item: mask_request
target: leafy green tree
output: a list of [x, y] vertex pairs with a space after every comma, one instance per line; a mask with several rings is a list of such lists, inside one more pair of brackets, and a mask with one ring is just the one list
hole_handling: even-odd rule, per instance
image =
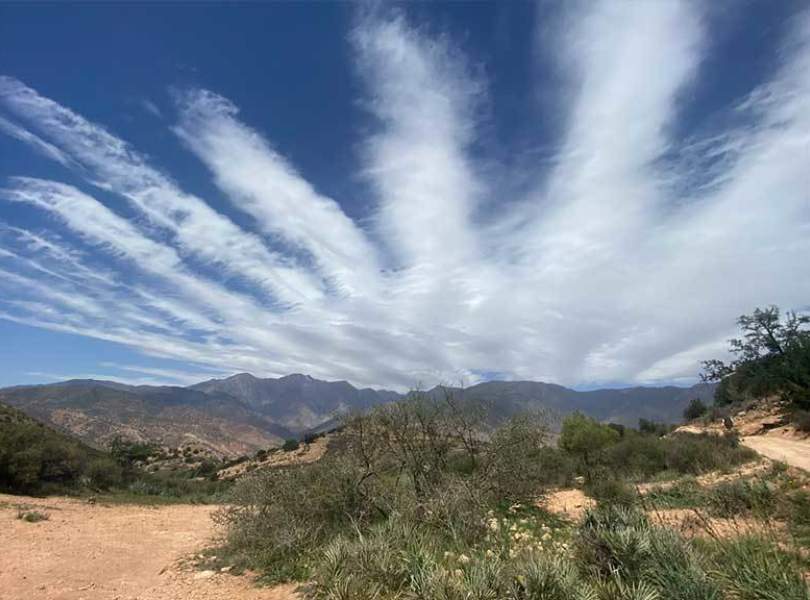
[[300, 445], [299, 440], [292, 438], [286, 440], [282, 446], [282, 450], [286, 452], [297, 450]]
[[708, 407], [698, 398], [693, 398], [684, 411], [683, 416], [686, 421], [691, 421], [699, 418], [706, 414]]
[[130, 441], [117, 436], [112, 441], [110, 445], [110, 452], [113, 457], [120, 464], [125, 467], [131, 467], [137, 463], [142, 463], [158, 452], [158, 448], [152, 444], [143, 442]]
[[620, 436], [616, 430], [593, 419], [579, 412], [575, 412], [564, 419], [559, 442], [559, 447], [582, 460], [586, 475], [589, 477], [594, 467], [599, 463], [604, 450], [619, 440]]
[[672, 427], [664, 423], [657, 422], [643, 418], [640, 418], [638, 424], [638, 431], [643, 434], [654, 435], [658, 437], [664, 436], [671, 431]]
[[716, 359], [704, 361], [702, 377], [703, 381], [721, 381], [716, 398], [717, 403], [728, 402], [741, 393], [756, 397], [771, 394], [779, 394], [786, 400], [801, 406], [810, 406], [810, 329], [806, 328], [810, 321], [810, 316], [789, 312], [782, 318], [779, 308], [772, 306], [765, 309], [756, 308], [752, 315], [743, 315], [737, 321], [743, 337], [729, 340], [729, 350], [736, 358], [728, 363]]

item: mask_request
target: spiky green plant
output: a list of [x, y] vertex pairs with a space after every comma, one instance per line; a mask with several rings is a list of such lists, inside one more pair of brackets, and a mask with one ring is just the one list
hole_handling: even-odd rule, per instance
[[571, 561], [555, 557], [536, 556], [516, 566], [510, 592], [510, 600], [597, 600], [598, 596], [593, 588], [585, 582]]
[[810, 590], [802, 574], [802, 570], [797, 557], [780, 548], [772, 541], [759, 536], [751, 535], [733, 539], [725, 540], [715, 545], [714, 567], [713, 573], [720, 581], [730, 597], [736, 600], [810, 600]]

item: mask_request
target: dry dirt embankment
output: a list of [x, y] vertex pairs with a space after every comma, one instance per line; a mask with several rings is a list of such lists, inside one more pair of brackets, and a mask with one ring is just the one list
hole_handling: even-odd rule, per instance
[[[248, 577], [198, 571], [182, 566], [183, 559], [201, 551], [216, 533], [210, 516], [215, 506], [177, 505], [154, 507], [127, 505], [104, 506], [66, 498], [34, 498], [0, 495], [0, 600], [295, 600], [294, 586], [267, 588], [256, 587]], [[48, 520], [31, 524], [17, 518], [19, 504], [50, 515]]]

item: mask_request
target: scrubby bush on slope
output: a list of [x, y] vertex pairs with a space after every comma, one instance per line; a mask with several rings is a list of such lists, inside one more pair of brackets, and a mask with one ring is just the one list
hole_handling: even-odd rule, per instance
[[[377, 408], [372, 414], [349, 416], [327, 455], [317, 463], [259, 471], [239, 482], [219, 519], [228, 526], [227, 547], [217, 554], [263, 571], [270, 580], [311, 581], [307, 594], [310, 598], [384, 599], [393, 598], [487, 598], [509, 600], [561, 598], [671, 598], [689, 600], [722, 598], [722, 581], [706, 567], [711, 557], [674, 533], [651, 526], [644, 515], [625, 507], [637, 502], [636, 490], [622, 479], [663, 473], [700, 473], [713, 468], [727, 468], [748, 460], [752, 454], [730, 437], [645, 435], [629, 429], [623, 434], [579, 415], [565, 421], [577, 430], [561, 450], [550, 446], [548, 428], [535, 416], [519, 416], [493, 430], [477, 408], [416, 395], [404, 402]], [[535, 503], [551, 487], [569, 482], [578, 474], [588, 475], [586, 486], [603, 505], [578, 529], [538, 508]], [[581, 431], [605, 433], [596, 445], [583, 438]]]
[[24, 415], [15, 409], [0, 404], [0, 490], [15, 493], [35, 493], [45, 491], [56, 491], [75, 488], [90, 482], [101, 487], [106, 487], [116, 482], [118, 473], [117, 465], [102, 453], [64, 435]]

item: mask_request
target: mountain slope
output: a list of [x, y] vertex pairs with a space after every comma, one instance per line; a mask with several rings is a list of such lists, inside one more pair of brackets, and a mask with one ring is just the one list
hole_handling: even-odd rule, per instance
[[[339, 415], [347, 411], [366, 410], [376, 405], [400, 399], [402, 395], [388, 390], [358, 389], [344, 381], [329, 382], [298, 374], [277, 378], [260, 378], [244, 373], [225, 378], [209, 380], [186, 388], [169, 386], [131, 386], [109, 381], [75, 380], [48, 385], [22, 386], [0, 390], [0, 400], [56, 428], [74, 435], [93, 446], [104, 447], [117, 435], [136, 440], [146, 440], [173, 447], [189, 444], [202, 446], [219, 455], [238, 455], [280, 444], [283, 439], [335, 427]], [[703, 384], [687, 388], [672, 387], [611, 389], [580, 392], [555, 384], [527, 381], [508, 382], [490, 381], [466, 388], [463, 393], [466, 399], [487, 402], [497, 419], [528, 410], [547, 409], [556, 416], [579, 410], [601, 420], [636, 426], [639, 418], [668, 422], [680, 422], [682, 411], [692, 398], [711, 399], [714, 386]], [[439, 396], [443, 389], [436, 388], [428, 393]]]
[[88, 467], [91, 463], [105, 460], [108, 467], [112, 461], [104, 453], [42, 423], [13, 407], [0, 403], [0, 490], [13, 493], [41, 491], [42, 485], [57, 486], [59, 490], [77, 485], [83, 476], [90, 475]]
[[111, 382], [74, 380], [50, 385], [17, 387], [0, 390], [0, 400], [58, 429], [65, 431], [94, 446], [105, 447], [117, 436], [138, 440], [146, 440], [173, 447], [189, 443], [203, 446], [217, 454], [229, 455], [240, 454], [276, 444], [291, 434], [286, 429], [264, 419], [237, 399], [223, 394], [208, 394], [180, 387], [128, 386]]
[[214, 379], [191, 386], [192, 389], [210, 393], [224, 393], [239, 399], [270, 420], [291, 430], [300, 432], [316, 428], [337, 415], [350, 410], [366, 410], [377, 404], [396, 400], [402, 396], [398, 393], [385, 390], [359, 389], [344, 381], [321, 381], [306, 375], [294, 374], [275, 379], [271, 378], [258, 378], [245, 372], [223, 379]]
[[[687, 388], [671, 386], [657, 388], [651, 387], [640, 387], [586, 391], [578, 391], [555, 384], [527, 381], [504, 382], [499, 380], [474, 385], [463, 391], [465, 399], [487, 403], [498, 417], [506, 417], [523, 411], [542, 409], [561, 415], [576, 411], [581, 411], [601, 421], [618, 423], [636, 427], [640, 418], [662, 422], [673, 423], [681, 421], [683, 411], [691, 399], [698, 398], [710, 403], [714, 393], [714, 384], [700, 384]], [[441, 390], [435, 389], [430, 392], [437, 395]]]

